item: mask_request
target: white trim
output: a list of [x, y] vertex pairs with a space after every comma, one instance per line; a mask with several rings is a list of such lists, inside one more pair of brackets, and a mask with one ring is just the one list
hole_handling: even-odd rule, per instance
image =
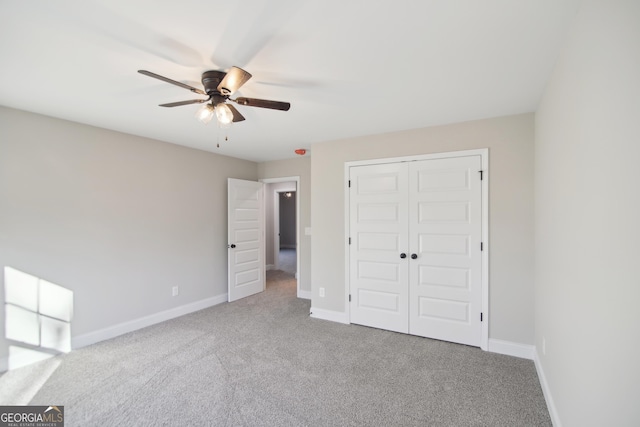
[[345, 276], [344, 283], [345, 293], [344, 297], [345, 305], [345, 314], [347, 323], [350, 323], [350, 310], [351, 300], [350, 296], [351, 278], [350, 270], [351, 266], [350, 259], [350, 246], [349, 242], [350, 236], [350, 175], [350, 167], [353, 166], [352, 162], [345, 162], [344, 177], [344, 207], [345, 211], [344, 220], [344, 228], [345, 232], [344, 241], [345, 264], [344, 269]]
[[341, 323], [346, 324], [351, 324], [347, 313], [334, 311], [311, 307], [310, 312], [310, 316], [313, 318]]
[[485, 149], [475, 150], [480, 152], [481, 160], [482, 164], [483, 178], [481, 182], [482, 190], [482, 233], [483, 251], [481, 252], [482, 286], [482, 305], [483, 321], [481, 324], [481, 341], [480, 348], [486, 352], [489, 348], [489, 324], [490, 320], [489, 291], [489, 256], [490, 252], [489, 237], [489, 181], [490, 177], [489, 168], [489, 151], [486, 147]]
[[378, 164], [393, 163], [415, 161], [426, 160], [471, 156], [477, 155], [484, 156], [488, 154], [488, 148], [482, 148], [482, 149], [460, 150], [462, 151], [446, 152], [425, 154], [401, 157], [385, 158], [344, 162], [347, 169], [353, 166], [358, 166]]
[[297, 293], [297, 297], [302, 299], [306, 299], [311, 300], [312, 296], [312, 292], [311, 291], [307, 291], [299, 290]]
[[488, 344], [488, 351], [491, 352], [532, 360], [534, 359], [535, 349], [534, 345], [529, 345], [496, 339], [489, 339]]
[[[272, 224], [272, 235], [271, 237], [273, 242], [272, 247], [273, 255], [274, 269], [277, 270], [280, 268], [279, 263], [280, 237], [280, 223], [279, 219], [280, 215], [279, 194], [277, 191], [273, 191], [272, 198], [272, 210], [271, 214]], [[265, 208], [265, 223], [268, 214]]]
[[482, 188], [482, 235], [483, 249], [481, 253], [482, 273], [482, 301], [481, 308], [483, 315], [483, 321], [481, 325], [481, 335], [480, 348], [485, 351], [489, 351], [489, 322], [490, 318], [489, 303], [489, 254], [490, 250], [489, 239], [489, 148], [427, 154], [411, 156], [344, 162], [344, 193], [345, 221], [344, 225], [345, 235], [344, 239], [345, 251], [345, 316], [350, 324], [350, 305], [349, 301], [350, 287], [350, 255], [348, 239], [350, 235], [349, 200], [349, 184], [350, 168], [356, 166], [438, 159], [480, 155], [483, 173]]
[[554, 427], [561, 427], [562, 425], [554, 402], [551, 393], [540, 359], [536, 348], [534, 352], [534, 358], [533, 358], [540, 383], [547, 406], [552, 423]]
[[8, 371], [9, 363], [9, 357], [7, 356], [3, 357], [0, 357], [0, 372], [3, 372]]
[[225, 294], [220, 295], [191, 303], [122, 323], [74, 337], [72, 337], [71, 342], [72, 349], [77, 349], [102, 341], [109, 339], [162, 322], [211, 307], [226, 302], [229, 295]]
[[267, 271], [271, 270], [275, 270], [276, 269], [274, 265], [275, 264], [267, 264], [265, 267]]

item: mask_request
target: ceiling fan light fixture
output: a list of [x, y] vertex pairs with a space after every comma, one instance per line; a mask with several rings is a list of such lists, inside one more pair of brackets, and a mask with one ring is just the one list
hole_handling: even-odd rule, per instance
[[208, 99], [194, 99], [183, 101], [160, 104], [161, 107], [175, 107], [193, 104], [204, 104], [196, 113], [195, 117], [206, 125], [216, 116], [219, 128], [228, 128], [232, 123], [244, 121], [245, 117], [231, 104], [226, 104], [227, 99], [241, 105], [284, 111], [290, 110], [290, 103], [277, 101], [242, 97], [235, 99], [230, 98], [231, 94], [235, 92], [251, 78], [251, 74], [233, 65], [227, 72], [216, 70], [210, 70], [202, 73], [202, 85], [205, 90], [199, 89], [169, 78], [144, 70], [138, 70], [139, 73], [180, 87], [201, 95], [208, 96]]
[[214, 117], [215, 111], [214, 107], [210, 104], [206, 103], [208, 104], [203, 105], [197, 112], [196, 114], [196, 118], [205, 124], [208, 124], [212, 119]]
[[220, 103], [215, 106], [215, 113], [219, 122], [223, 125], [229, 125], [233, 120], [233, 114], [230, 108], [224, 103]]

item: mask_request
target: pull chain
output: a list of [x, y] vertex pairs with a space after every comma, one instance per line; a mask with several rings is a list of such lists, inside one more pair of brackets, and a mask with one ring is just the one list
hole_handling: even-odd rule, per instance
[[[216, 143], [217, 148], [220, 148], [220, 129], [228, 129], [228, 125], [227, 127], [223, 127], [219, 126], [218, 128], [217, 137], [217, 145]], [[229, 140], [228, 135], [228, 133], [225, 133], [224, 141], [226, 142]]]

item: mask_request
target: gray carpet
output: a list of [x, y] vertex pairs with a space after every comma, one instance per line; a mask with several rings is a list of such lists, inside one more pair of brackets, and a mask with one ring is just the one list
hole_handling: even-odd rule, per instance
[[281, 248], [279, 251], [278, 265], [279, 269], [288, 273], [295, 276], [297, 268], [296, 252], [296, 248]]
[[[232, 303], [224, 304], [150, 327], [52, 359], [57, 365], [30, 402], [39, 405], [65, 405], [66, 426], [477, 426], [551, 426], [550, 420], [533, 363], [527, 360], [483, 352], [475, 348], [352, 325], [345, 325], [309, 318], [309, 301], [295, 298], [296, 283], [289, 274], [279, 271], [269, 271], [267, 292]], [[9, 384], [29, 373], [44, 371], [50, 360], [4, 374], [0, 379]]]

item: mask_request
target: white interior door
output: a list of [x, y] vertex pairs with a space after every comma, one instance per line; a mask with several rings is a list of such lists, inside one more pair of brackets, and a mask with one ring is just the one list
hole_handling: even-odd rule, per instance
[[350, 291], [351, 295], [350, 316], [353, 323], [406, 333], [408, 332], [408, 253], [407, 168], [405, 162], [379, 165], [367, 165], [350, 168], [350, 232], [351, 236], [350, 253]]
[[233, 301], [265, 290], [265, 244], [263, 202], [263, 184], [258, 182], [228, 178], [228, 300]]
[[482, 192], [480, 171], [482, 167], [480, 154], [461, 157], [443, 158], [394, 163], [353, 166], [349, 168], [350, 189], [349, 194], [349, 231], [351, 241], [349, 247], [350, 319], [353, 323], [476, 346], [481, 345], [482, 333], [481, 313], [482, 307], [482, 257], [480, 248], [482, 236]]
[[478, 172], [481, 168], [480, 156], [463, 157], [417, 161], [409, 164], [409, 227], [411, 259], [409, 263], [410, 289], [410, 321], [409, 330], [411, 334], [476, 346], [480, 346], [481, 336], [482, 287], [481, 262], [481, 178]]

